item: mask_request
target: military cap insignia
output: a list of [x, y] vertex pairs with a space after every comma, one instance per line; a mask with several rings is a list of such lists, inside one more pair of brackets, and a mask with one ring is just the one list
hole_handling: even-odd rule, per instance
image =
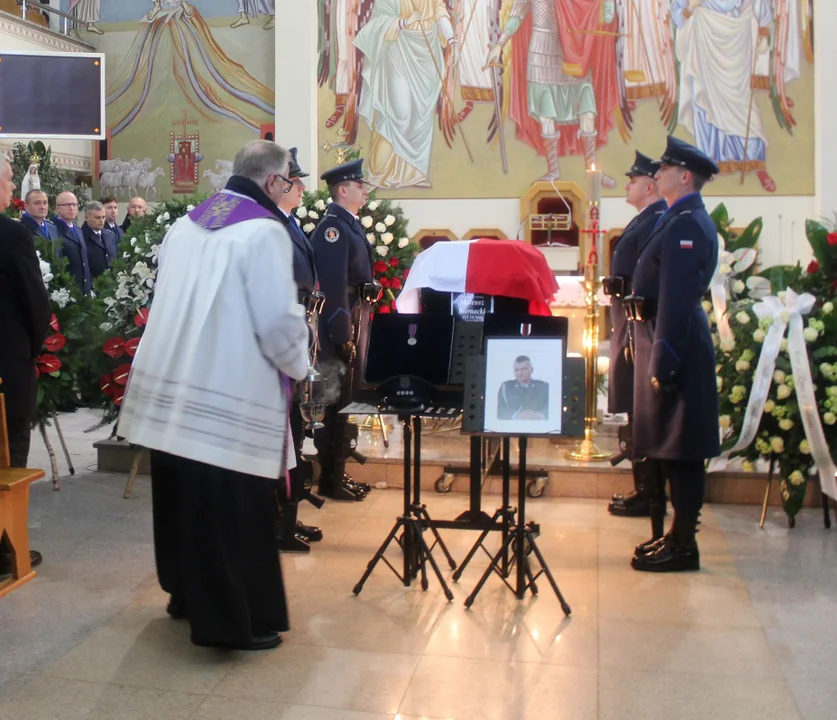
[[339, 238], [340, 234], [337, 228], [333, 227], [330, 227], [325, 230], [324, 236], [327, 242], [332, 243], [336, 242]]

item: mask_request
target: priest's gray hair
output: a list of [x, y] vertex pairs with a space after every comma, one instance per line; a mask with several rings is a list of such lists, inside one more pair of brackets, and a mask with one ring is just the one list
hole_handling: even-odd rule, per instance
[[269, 176], [276, 173], [287, 176], [290, 153], [286, 149], [272, 142], [264, 140], [255, 140], [248, 143], [239, 150], [235, 157], [233, 164], [233, 175], [245, 177], [262, 186]]
[[104, 206], [101, 202], [95, 201], [91, 201], [85, 205], [84, 211], [86, 215], [99, 211], [104, 211]]

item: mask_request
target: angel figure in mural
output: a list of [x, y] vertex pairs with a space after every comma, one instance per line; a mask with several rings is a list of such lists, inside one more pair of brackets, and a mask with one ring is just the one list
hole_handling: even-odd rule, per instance
[[[358, 112], [371, 129], [370, 145], [366, 158], [370, 183], [385, 188], [430, 187], [429, 168], [436, 114], [447, 137], [451, 137], [456, 127], [452, 104], [453, 75], [459, 59], [459, 46], [445, 0], [374, 0], [361, 0], [360, 13], [372, 7], [368, 20], [357, 32], [353, 43], [362, 56], [358, 65], [362, 82]], [[347, 116], [347, 124], [353, 119]]]
[[634, 105], [639, 99], [656, 98], [660, 108], [660, 116], [664, 126], [671, 129], [676, 125], [677, 75], [674, 53], [674, 39], [669, 14], [670, 0], [616, 0], [620, 20], [619, 31], [623, 38], [617, 42], [624, 49], [621, 55], [622, 71], [625, 82], [627, 100]]
[[275, 17], [275, 0], [238, 0], [238, 7], [239, 17], [231, 26], [233, 29], [250, 23], [250, 18], [258, 16], [267, 16], [268, 18], [262, 29], [269, 30], [274, 27]]
[[671, 11], [672, 20], [678, 30], [676, 37], [676, 51], [680, 66], [679, 123], [695, 136], [697, 147], [715, 160], [723, 174], [755, 172], [764, 190], [775, 193], [776, 186], [766, 167], [767, 141], [762, 114], [754, 100], [755, 84], [753, 80], [760, 56], [768, 53], [774, 0], [673, 0]]
[[353, 43], [357, 30], [365, 24], [371, 12], [372, 2], [366, 3], [363, 14], [360, 13], [358, 0], [318, 0], [319, 24], [319, 46], [318, 85], [323, 86], [328, 83], [335, 95], [335, 110], [325, 123], [327, 129], [333, 128], [344, 117], [348, 98], [355, 95], [360, 83], [357, 71], [359, 57]]
[[76, 19], [76, 27], [83, 26], [89, 32], [102, 35], [103, 31], [94, 24], [101, 19], [101, 0], [70, 0], [69, 14]]
[[[559, 156], [582, 155], [588, 168], [595, 163], [597, 149], [607, 142], [608, 134], [615, 126], [617, 113], [623, 112], [624, 80], [618, 71], [617, 54], [618, 24], [615, 0], [514, 0], [509, 17], [497, 42], [489, 50], [486, 65], [497, 65], [507, 44], [512, 46], [503, 71], [510, 73], [510, 116], [516, 126], [516, 137], [546, 157], [547, 171], [541, 179], [550, 181], [560, 178]], [[606, 187], [616, 187], [615, 179], [603, 173], [602, 184]]]
[[796, 124], [793, 114], [794, 102], [787, 94], [787, 85], [800, 78], [804, 61], [813, 64], [813, 0], [771, 0], [774, 24], [769, 52], [759, 54], [754, 75], [754, 86], [761, 90], [769, 91], [773, 108], [780, 127], [790, 133]]
[[140, 21], [140, 26], [133, 43], [122, 63], [108, 80], [107, 107], [112, 136], [118, 135], [145, 112], [153, 112], [158, 105], [154, 98], [166, 93], [169, 86], [176, 86], [178, 91], [195, 110], [216, 120], [226, 119], [242, 124], [258, 135], [262, 124], [274, 121], [274, 91], [251, 76], [243, 66], [229, 58], [214, 39], [212, 33], [197, 8], [184, 0], [153, 0], [151, 10]]
[[456, 36], [460, 44], [461, 52], [459, 67], [459, 80], [461, 97], [466, 104], [456, 117], [457, 124], [463, 122], [470, 114], [478, 103], [494, 103], [497, 95], [502, 92], [502, 85], [495, 86], [495, 76], [492, 69], [485, 66], [485, 50], [499, 37], [500, 9], [502, 0], [450, 0]]

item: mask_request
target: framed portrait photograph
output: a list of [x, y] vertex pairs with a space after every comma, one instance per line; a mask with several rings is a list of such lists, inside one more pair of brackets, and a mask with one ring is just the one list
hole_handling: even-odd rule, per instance
[[560, 435], [562, 428], [562, 390], [564, 343], [562, 338], [517, 337], [513, 338], [487, 338], [486, 343], [486, 363], [484, 431], [508, 435]]

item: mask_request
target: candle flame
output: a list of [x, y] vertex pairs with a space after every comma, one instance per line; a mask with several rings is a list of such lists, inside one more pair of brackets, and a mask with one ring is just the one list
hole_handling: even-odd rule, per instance
[[591, 171], [594, 172], [596, 171], [596, 166], [594, 161], [591, 165]]

